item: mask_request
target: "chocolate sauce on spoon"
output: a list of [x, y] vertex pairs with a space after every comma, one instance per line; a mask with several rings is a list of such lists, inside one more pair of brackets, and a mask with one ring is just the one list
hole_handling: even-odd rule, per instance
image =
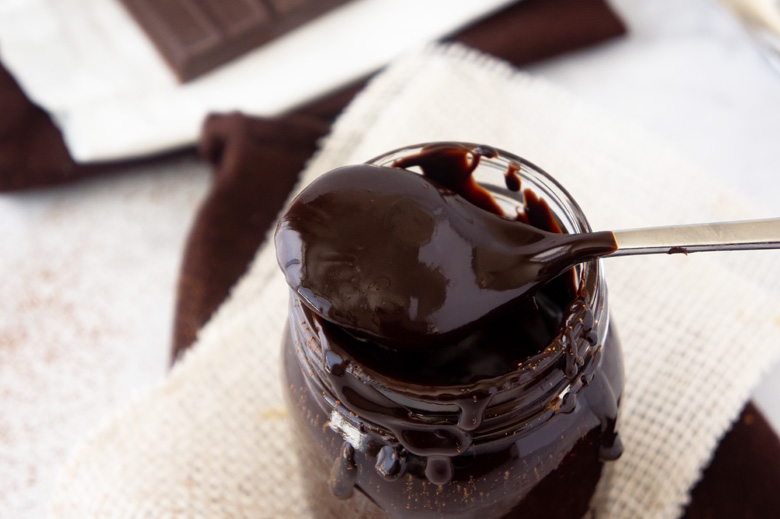
[[[328, 493], [339, 499], [369, 499], [383, 517], [426, 518], [452, 510], [454, 516], [519, 517], [535, 499], [547, 500], [548, 490], [576, 486], [586, 496], [565, 516], [582, 516], [604, 458], [620, 454], [614, 427], [623, 380], [619, 349], [608, 327], [604, 294], [597, 265], [584, 266], [579, 280], [572, 271], [555, 277], [574, 263], [616, 249], [611, 232], [579, 236], [561, 234], [561, 225], [547, 203], [526, 189], [516, 217], [507, 217], [491, 195], [471, 177], [484, 157], [497, 157], [509, 191], [520, 192], [519, 162], [484, 146], [443, 142], [406, 155], [387, 166], [365, 165], [336, 169], [315, 181], [300, 194], [282, 217], [275, 237], [278, 259], [291, 288], [289, 329], [284, 348], [287, 385], [298, 429], [312, 432], [302, 443], [315, 460], [325, 453], [325, 472], [310, 471], [314, 484], [326, 473]], [[355, 504], [355, 516], [367, 517], [362, 505]], [[317, 496], [317, 507], [332, 502]], [[337, 505], [332, 510], [347, 510], [351, 505]]]
[[[389, 166], [361, 165], [336, 169], [317, 179], [298, 196], [281, 219], [275, 238], [278, 259], [290, 286], [313, 312], [355, 334], [398, 349], [418, 349], [458, 339], [510, 304], [532, 295], [537, 289], [577, 263], [614, 252], [617, 247], [612, 233], [564, 234], [545, 231], [529, 224], [505, 218], [491, 196], [476, 184], [471, 175], [483, 154], [490, 157], [491, 149], [475, 150], [446, 144], [426, 148]], [[421, 167], [422, 175], [403, 169], [414, 166]], [[506, 174], [508, 183], [515, 179], [511, 166]]]

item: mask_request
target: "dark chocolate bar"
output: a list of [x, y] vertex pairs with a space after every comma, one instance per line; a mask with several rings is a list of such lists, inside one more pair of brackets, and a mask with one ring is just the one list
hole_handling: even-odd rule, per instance
[[152, 41], [181, 82], [190, 80], [278, 36], [291, 30], [349, 0], [121, 0]]

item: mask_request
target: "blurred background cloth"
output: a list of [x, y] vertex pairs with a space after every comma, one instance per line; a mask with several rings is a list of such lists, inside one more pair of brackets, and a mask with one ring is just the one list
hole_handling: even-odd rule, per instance
[[[9, 191], [54, 184], [114, 171], [105, 181], [7, 196], [0, 199], [3, 269], [20, 273], [26, 286], [4, 282], [3, 288], [27, 293], [6, 299], [0, 331], [6, 348], [0, 348], [5, 367], [0, 382], [8, 403], [1, 418], [8, 440], [0, 452], [0, 480], [10, 511], [37, 511], [66, 452], [101, 414], [159, 375], [168, 352], [161, 348], [170, 335], [176, 269], [182, 260], [174, 339], [176, 352], [186, 348], [244, 270], [321, 134], [361, 85], [357, 84], [275, 119], [249, 118], [238, 114], [212, 117], [206, 122], [201, 140], [201, 156], [213, 165], [217, 175], [211, 184], [207, 167], [191, 149], [129, 163], [79, 164], [72, 160], [48, 114], [28, 102], [9, 74], [0, 72], [0, 109], [10, 116], [0, 119], [0, 186]], [[675, 66], [705, 67], [708, 72], [722, 63], [737, 63], [736, 71], [754, 79], [750, 92], [770, 94], [773, 88], [736, 27], [708, 2], [690, 1], [671, 10], [676, 16], [661, 28], [663, 5], [647, 2], [621, 8], [631, 19], [629, 40], [537, 66], [539, 72], [576, 87], [597, 101], [614, 100], [616, 109], [634, 115], [651, 127], [663, 118], [664, 107], [619, 105], [633, 102], [651, 89], [677, 107], [695, 96], [671, 85]], [[602, 1], [529, 0], [462, 32], [456, 39], [522, 66], [619, 35], [624, 27]], [[773, 451], [769, 447], [746, 452], [744, 444], [731, 441], [733, 451], [725, 457], [719, 452], [710, 471], [761, 473], [763, 481], [773, 481], [772, 464], [753, 464]], [[715, 477], [706, 478], [695, 492], [707, 492], [690, 509], [704, 514], [741, 506]], [[762, 435], [764, 447], [776, 439], [758, 412], [751, 406], [732, 435]], [[769, 161], [764, 155], [735, 158], [720, 147], [709, 154], [727, 167], [734, 160], [749, 170], [748, 185]], [[702, 149], [721, 134], [711, 128], [698, 139], [682, 139], [695, 157], [703, 156]], [[743, 130], [758, 108], [750, 104], [734, 118]], [[700, 63], [669, 60], [668, 44], [677, 47], [679, 57], [702, 56]], [[271, 165], [262, 179], [247, 165], [260, 159]], [[766, 492], [752, 485], [748, 476], [738, 479], [760, 497], [751, 501], [759, 504]], [[51, 419], [62, 426], [57, 440], [43, 424]], [[134, 271], [132, 264], [143, 264], [142, 275], [130, 280], [116, 280]], [[696, 119], [707, 98], [680, 115]], [[672, 140], [691, 126], [665, 127]], [[708, 53], [700, 47], [706, 43], [723, 46], [723, 53]], [[739, 78], [723, 77], [725, 86], [737, 86]], [[43, 334], [41, 322], [49, 322], [57, 328]], [[123, 349], [138, 348], [143, 354], [128, 355]]]

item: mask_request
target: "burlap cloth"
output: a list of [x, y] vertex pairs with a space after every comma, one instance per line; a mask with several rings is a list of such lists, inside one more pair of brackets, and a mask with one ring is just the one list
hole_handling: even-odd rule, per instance
[[[287, 288], [266, 240], [247, 273], [201, 333], [196, 344], [172, 370], [169, 378], [107, 420], [73, 455], [62, 474], [52, 500], [53, 518], [113, 517], [120, 518], [228, 517], [309, 518], [298, 484], [298, 465], [290, 450], [278, 371], [281, 333], [286, 323]], [[594, 502], [599, 518], [673, 518], [679, 515], [718, 442], [742, 409], [763, 372], [780, 356], [780, 275], [775, 252], [614, 259], [605, 262], [613, 317], [623, 340], [628, 381], [619, 426], [626, 450], [622, 458], [609, 466]], [[483, 142], [513, 151], [553, 173], [581, 203], [595, 230], [754, 217], [750, 207], [734, 194], [634, 127], [602, 116], [552, 86], [518, 72], [498, 60], [457, 46], [432, 48], [399, 61], [374, 79], [343, 113], [304, 172], [300, 186], [333, 167], [363, 161], [394, 147], [432, 140], [462, 140]]]

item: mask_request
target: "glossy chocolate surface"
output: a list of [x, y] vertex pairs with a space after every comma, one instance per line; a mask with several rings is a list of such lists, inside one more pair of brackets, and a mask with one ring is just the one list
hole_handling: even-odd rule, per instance
[[[401, 160], [392, 168], [369, 165], [342, 167], [319, 177], [298, 196], [281, 219], [276, 236], [277, 255], [289, 284], [307, 306], [326, 319], [358, 335], [398, 349], [421, 349], [452, 342], [478, 327], [486, 319], [529, 296], [572, 265], [617, 250], [613, 234], [608, 232], [569, 235], [545, 230], [528, 223], [507, 219], [490, 195], [470, 177], [482, 155], [464, 147], [440, 145]], [[520, 181], [510, 165], [506, 172], [507, 186], [520, 190]], [[423, 176], [402, 168], [420, 166]], [[534, 208], [537, 213], [544, 213], [544, 207]]]
[[[403, 288], [394, 291], [399, 309], [411, 303], [401, 289], [426, 297], [420, 288], [445, 288], [459, 275], [455, 269], [445, 273], [428, 270], [422, 278], [404, 275], [420, 264], [421, 244], [436, 242], [447, 219], [435, 221], [442, 202], [459, 218], [488, 223], [472, 234], [466, 232], [444, 241], [444, 253], [471, 255], [475, 242], [492, 251], [492, 241], [512, 241], [511, 227], [531, 223], [534, 237], [560, 233], [560, 227], [546, 203], [528, 192], [516, 221], [499, 217], [490, 206], [491, 195], [470, 182], [472, 160], [493, 150], [447, 144], [425, 149], [390, 168], [361, 166], [327, 178], [334, 190], [321, 189], [286, 213], [276, 241], [291, 286], [290, 331], [284, 346], [287, 393], [307, 473], [305, 481], [318, 518], [387, 517], [520, 518], [529, 513], [554, 518], [584, 515], [605, 459], [614, 459], [622, 450], [614, 429], [623, 380], [620, 348], [606, 321], [602, 280], [590, 284], [589, 293], [571, 271], [552, 280], [530, 296], [515, 299], [494, 310], [456, 337], [412, 338], [413, 348], [384, 333], [380, 319], [374, 338], [329, 318], [324, 297], [320, 308], [299, 297], [306, 268], [340, 281], [359, 271], [365, 279], [383, 275]], [[328, 295], [341, 306], [343, 297], [366, 298], [359, 283], [346, 296], [334, 288]], [[366, 244], [409, 250], [382, 252], [358, 250], [356, 235]], [[379, 204], [378, 218], [365, 218], [361, 204]], [[508, 188], [521, 189], [511, 165], [505, 173]], [[460, 263], [456, 257], [453, 263], [472, 273], [475, 262]], [[300, 263], [290, 263], [289, 250], [299, 250]], [[422, 168], [424, 177], [403, 169], [413, 164]], [[425, 314], [425, 304], [416, 310], [415, 318]], [[363, 192], [354, 198], [346, 195], [351, 189]], [[398, 225], [405, 231], [390, 239]], [[344, 261], [343, 254], [360, 257]]]
[[121, 0], [156, 47], [181, 82], [192, 79], [323, 14], [348, 0]]

